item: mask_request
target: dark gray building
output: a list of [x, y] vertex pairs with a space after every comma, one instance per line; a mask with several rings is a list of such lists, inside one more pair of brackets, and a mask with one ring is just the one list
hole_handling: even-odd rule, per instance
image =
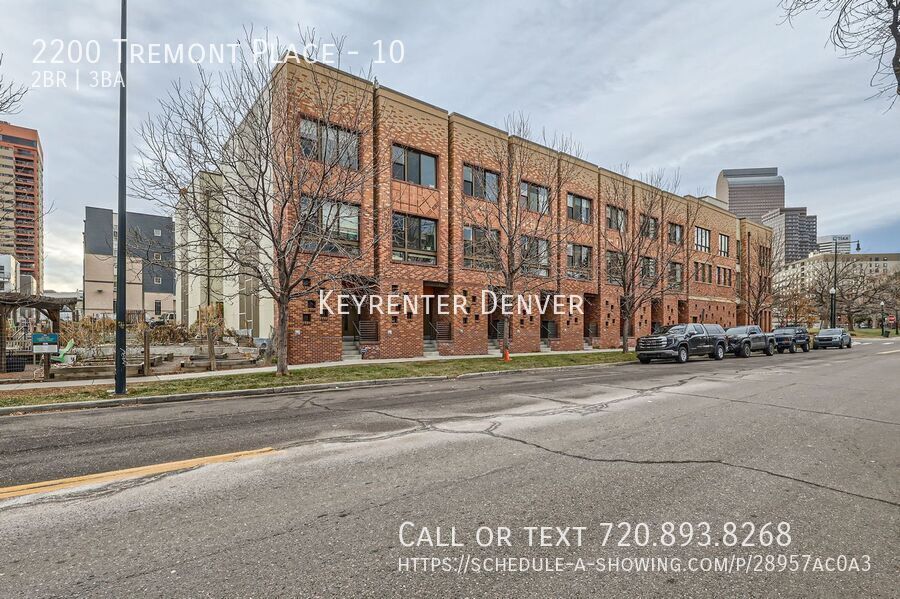
[[716, 196], [728, 205], [728, 210], [740, 218], [747, 218], [761, 224], [764, 213], [785, 207], [785, 189], [783, 177], [779, 176], [777, 167], [766, 168], [726, 169], [721, 171], [717, 179]]
[[773, 256], [777, 265], [789, 264], [806, 258], [818, 249], [817, 236], [817, 215], [808, 215], [806, 207], [788, 207], [770, 211], [763, 215], [761, 223], [773, 229]]
[[[175, 312], [174, 233], [173, 220], [169, 217], [132, 212], [128, 212], [126, 293], [129, 318], [135, 320]], [[113, 316], [115, 309], [116, 252], [120, 239], [115, 212], [109, 209], [86, 207], [84, 225], [83, 314], [88, 317]]]

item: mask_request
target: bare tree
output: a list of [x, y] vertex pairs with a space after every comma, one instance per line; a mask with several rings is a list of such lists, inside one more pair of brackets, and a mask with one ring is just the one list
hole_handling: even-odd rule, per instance
[[[856, 318], [861, 315], [868, 315], [873, 313], [880, 296], [883, 280], [879, 277], [867, 272], [867, 263], [854, 255], [840, 254], [836, 265], [832, 259], [817, 260], [814, 264], [808, 265], [809, 272], [807, 276], [810, 297], [824, 321], [830, 314], [831, 306], [831, 289], [835, 288], [836, 315], [845, 315], [849, 329], [853, 330]], [[835, 271], [837, 283], [835, 286]]]
[[[607, 204], [605, 249], [607, 282], [621, 288], [620, 306], [622, 350], [627, 353], [632, 321], [638, 310], [656, 299], [662, 301], [668, 292], [679, 294], [684, 292], [690, 248], [687, 239], [688, 232], [693, 230], [699, 214], [699, 200], [682, 198], [676, 195], [680, 179], [679, 173], [668, 174], [662, 170], [646, 174], [637, 182], [627, 178], [628, 165], [621, 167], [622, 176], [603, 177], [601, 193]], [[670, 223], [682, 227], [678, 229], [668, 228]]]
[[834, 22], [830, 34], [830, 44], [844, 51], [847, 56], [854, 57], [864, 56], [873, 59], [876, 64], [870, 83], [877, 91], [875, 95], [892, 95], [890, 103], [891, 108], [900, 94], [900, 0], [781, 0], [781, 6], [789, 22], [802, 13], [813, 11]]
[[[551, 287], [558, 291], [560, 273], [554, 271], [572, 238], [575, 228], [560, 212], [561, 191], [574, 179], [578, 161], [583, 153], [581, 146], [570, 136], [546, 133], [534, 135], [528, 118], [520, 113], [506, 117], [505, 125], [508, 138], [493, 138], [482, 151], [479, 162], [497, 169], [499, 174], [495, 181], [489, 177], [483, 178], [484, 189], [477, 193], [488, 201], [466, 199], [462, 201], [461, 216], [472, 237], [464, 242], [467, 266], [482, 271], [493, 291], [500, 296], [521, 296]], [[505, 312], [502, 317], [504, 359], [508, 359], [511, 339], [510, 314]]]
[[202, 276], [250, 277], [275, 304], [277, 374], [287, 374], [289, 305], [296, 300], [318, 296], [319, 289], [356, 288], [372, 282], [364, 276], [376, 242], [372, 211], [359, 208], [375, 179], [377, 167], [369, 152], [374, 126], [371, 73], [353, 76], [340, 70], [344, 39], [331, 38], [330, 67], [314, 62], [323, 40], [312, 30], [300, 31], [298, 42], [290, 45], [310, 52], [304, 57], [289, 52], [276, 40], [266, 39], [273, 51], [269, 56], [252, 51], [253, 30], [247, 30], [234, 63], [223, 72], [213, 73], [200, 68], [197, 83], [177, 82], [159, 104], [158, 112], [141, 126], [140, 162], [132, 183], [135, 195], [154, 201], [179, 221], [175, 252], [187, 256], [214, 256], [216, 268], [199, 267], [190, 259], [179, 263]]
[[23, 85], [19, 85], [14, 82], [9, 80], [3, 75], [2, 70], [3, 55], [0, 53], [0, 115], [18, 113], [21, 101], [27, 92], [27, 88]]
[[742, 241], [741, 272], [737, 288], [737, 295], [751, 324], [762, 325], [764, 313], [772, 310], [773, 302], [773, 279], [780, 260], [778, 247], [784, 247], [773, 238], [778, 235], [774, 232], [760, 235], [751, 235]]

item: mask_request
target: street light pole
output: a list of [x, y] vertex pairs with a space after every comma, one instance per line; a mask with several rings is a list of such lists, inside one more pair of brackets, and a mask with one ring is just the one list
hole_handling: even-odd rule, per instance
[[831, 320], [830, 324], [831, 328], [836, 328], [836, 294], [838, 286], [838, 244], [837, 239], [833, 239], [834, 249], [834, 275], [833, 286], [831, 290]]
[[115, 394], [121, 395], [126, 393], [126, 276], [127, 223], [126, 212], [126, 170], [125, 155], [126, 133], [126, 54], [127, 44], [126, 19], [127, 0], [121, 0], [121, 21], [120, 50], [119, 55], [121, 83], [119, 98], [118, 183], [118, 228], [116, 290], [115, 382]]
[[882, 337], [884, 337], [886, 332], [885, 325], [886, 325], [885, 318], [885, 303], [883, 300], [880, 302], [881, 312], [881, 321]]

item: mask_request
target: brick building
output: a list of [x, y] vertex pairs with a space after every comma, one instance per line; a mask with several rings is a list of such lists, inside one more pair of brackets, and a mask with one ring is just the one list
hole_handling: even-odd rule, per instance
[[[324, 314], [318, 301], [306, 298], [292, 303], [288, 313], [289, 362], [298, 363], [360, 358], [395, 358], [428, 355], [476, 355], [490, 353], [504, 333], [496, 315], [483, 312], [478, 297], [492, 282], [472, 252], [473, 240], [484, 233], [469, 218], [474, 204], [503, 202], [501, 165], [487, 148], [508, 147], [510, 151], [534, 153], [534, 165], [567, 161], [575, 167], [564, 185], [539, 189], [534, 195], [549, 206], [551, 218], [545, 236], [552, 241], [561, 221], [575, 221], [566, 243], [532, 274], [536, 292], [551, 294], [576, 294], [585, 300], [583, 314], [571, 309], [563, 313], [517, 313], [510, 318], [511, 352], [526, 352], [621, 347], [621, 288], [608, 282], [608, 253], [616, 250], [608, 229], [610, 199], [604, 195], [605, 182], [614, 181], [631, 189], [626, 205], [618, 206], [630, 228], [644, 218], [637, 198], [649, 189], [646, 184], [507, 134], [507, 132], [325, 66], [287, 61], [276, 70], [275, 77], [289, 75], [304, 84], [309, 70], [338, 80], [346, 97], [371, 99], [372, 129], [358, 135], [356, 165], [370, 161], [385, 166], [359, 197], [342, 199], [348, 242], [371, 250], [356, 268], [356, 278], [368, 279], [380, 294], [434, 298], [465, 297], [466, 310], [442, 315], [432, 308], [398, 314]], [[733, 325], [738, 323], [737, 275], [742, 221], [714, 201], [671, 195], [667, 214], [654, 214], [658, 243], [677, 247], [670, 264], [656, 264], [648, 257], [648, 268], [666, 268], [668, 282], [654, 300], [639, 308], [631, 324], [632, 337], [648, 334], [653, 326], [689, 321]], [[531, 198], [527, 172], [521, 180], [523, 202]], [[312, 120], [314, 108], [299, 102], [298, 109]], [[339, 121], [317, 126], [347, 128]], [[334, 281], [328, 287], [339, 292], [343, 284]]]

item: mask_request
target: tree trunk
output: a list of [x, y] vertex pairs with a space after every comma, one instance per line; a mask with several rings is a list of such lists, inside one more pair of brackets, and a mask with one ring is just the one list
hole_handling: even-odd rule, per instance
[[628, 353], [628, 339], [630, 335], [630, 317], [625, 318], [625, 315], [622, 315], [622, 349], [623, 353]]
[[508, 360], [510, 352], [510, 329], [511, 319], [507, 314], [503, 320], [504, 325], [503, 326], [504, 331], [503, 333], [502, 354], [504, 360]]
[[276, 360], [277, 364], [276, 371], [276, 376], [284, 376], [288, 374], [288, 300], [277, 302], [277, 323], [275, 344], [276, 350]]

